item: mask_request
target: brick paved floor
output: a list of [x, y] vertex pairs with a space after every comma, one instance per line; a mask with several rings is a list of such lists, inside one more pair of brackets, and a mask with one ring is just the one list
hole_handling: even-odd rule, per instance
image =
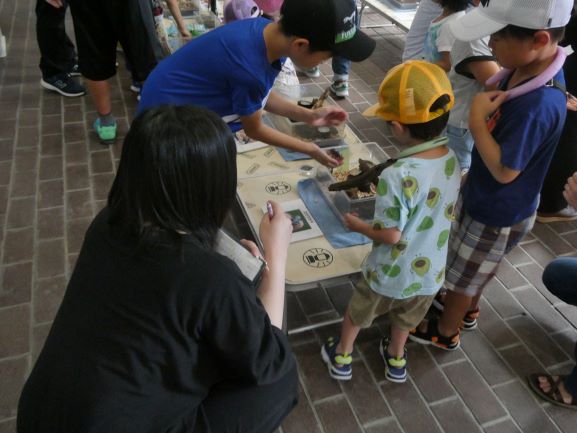
[[[499, 433], [518, 432], [577, 432], [577, 413], [559, 409], [535, 399], [525, 385], [524, 376], [533, 371], [567, 372], [573, 366], [572, 351], [577, 338], [577, 309], [565, 305], [546, 292], [540, 278], [544, 266], [556, 255], [577, 255], [577, 223], [539, 225], [507, 258], [484, 298], [479, 329], [464, 335], [462, 348], [451, 353], [410, 345], [410, 379], [404, 386], [387, 383], [376, 345], [386, 329], [384, 320], [361, 334], [356, 348], [353, 381], [341, 384], [329, 379], [319, 356], [320, 342], [339, 328], [331, 327], [290, 337], [300, 366], [301, 402], [281, 427], [284, 433], [473, 432]], [[66, 99], [40, 89], [33, 0], [0, 0], [0, 27], [9, 40], [9, 57], [0, 60], [0, 433], [14, 433], [17, 400], [22, 385], [45, 339], [79, 250], [85, 228], [106, 197], [121, 146], [102, 147], [87, 126], [95, 114], [88, 98]], [[375, 92], [386, 70], [399, 62], [404, 35], [393, 27], [369, 31], [379, 42], [373, 58], [353, 67], [351, 97], [341, 105], [350, 113], [353, 129], [364, 140], [381, 142], [392, 155], [397, 150], [386, 137], [382, 122], [364, 119], [359, 112], [376, 101]], [[350, 287], [343, 286], [288, 294], [289, 327], [294, 327], [337, 316], [347, 303]], [[127, 75], [123, 70], [113, 82], [114, 108], [124, 132], [136, 103]], [[331, 74], [330, 65], [323, 65], [323, 76], [313, 81], [326, 85]], [[383, 21], [376, 15], [368, 12], [365, 23]]]

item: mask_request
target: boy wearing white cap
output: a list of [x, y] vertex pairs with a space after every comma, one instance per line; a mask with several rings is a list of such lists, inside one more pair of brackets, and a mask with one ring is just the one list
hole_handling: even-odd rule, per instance
[[574, 0], [481, 0], [482, 5], [450, 24], [458, 40], [473, 40], [491, 34], [489, 45], [496, 59], [506, 70], [498, 90], [479, 94], [474, 98], [469, 115], [469, 127], [475, 142], [470, 170], [462, 190], [461, 205], [451, 231], [445, 285], [447, 291], [444, 300], [438, 299], [436, 305], [443, 311], [440, 320], [423, 321], [410, 335], [411, 340], [449, 350], [458, 349], [460, 342], [460, 329], [474, 329], [479, 312], [478, 302], [484, 287], [494, 275], [501, 260], [532, 229], [542, 183], [563, 127], [566, 114], [566, 95], [564, 89], [564, 79], [557, 42], [563, 37], [564, 27], [569, 20]]

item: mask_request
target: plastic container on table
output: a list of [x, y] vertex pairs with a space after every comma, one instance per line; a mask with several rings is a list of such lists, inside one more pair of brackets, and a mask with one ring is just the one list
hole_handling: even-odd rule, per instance
[[[337, 215], [342, 217], [346, 213], [356, 213], [361, 219], [370, 220], [374, 218], [375, 200], [375, 194], [369, 197], [357, 198], [352, 198], [344, 191], [329, 191], [328, 186], [338, 181], [329, 168], [321, 167], [317, 167], [315, 179], [320, 189], [326, 200]], [[387, 155], [377, 143], [372, 142], [342, 147], [337, 147], [334, 149], [342, 153], [347, 151], [351, 153], [348, 155], [349, 165], [348, 170], [358, 168], [360, 159], [371, 161], [375, 165], [386, 161], [390, 158]]]
[[[345, 136], [345, 123], [335, 126], [323, 126], [319, 127], [308, 125], [307, 123], [294, 121], [285, 117], [269, 113], [269, 116], [275, 128], [284, 133], [303, 140], [317, 143], [320, 147], [334, 146], [342, 144], [342, 140]], [[323, 93], [324, 89], [315, 84], [311, 85], [303, 84], [304, 85], [293, 86], [289, 89], [275, 89], [288, 99], [301, 105], [312, 103], [313, 99], [318, 97]], [[323, 106], [336, 105], [336, 103], [328, 96]]]

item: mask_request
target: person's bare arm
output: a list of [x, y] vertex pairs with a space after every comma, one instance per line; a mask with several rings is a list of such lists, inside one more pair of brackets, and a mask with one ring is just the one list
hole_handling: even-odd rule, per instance
[[475, 141], [475, 145], [483, 161], [492, 175], [499, 183], [506, 184], [511, 182], [516, 179], [521, 172], [504, 166], [501, 162], [501, 149], [498, 143], [495, 141], [488, 128], [486, 120], [489, 115], [497, 110], [500, 105], [505, 101], [506, 93], [501, 91], [492, 91], [477, 94], [473, 100], [471, 107], [469, 119], [469, 125], [471, 133]]
[[262, 122], [262, 109], [248, 116], [241, 116], [241, 121], [246, 135], [254, 140], [261, 141], [268, 144], [307, 154], [320, 163], [328, 167], [337, 167], [341, 162], [330, 156], [327, 152], [323, 150], [316, 144], [312, 142], [307, 142], [288, 135], [269, 127]]
[[389, 228], [381, 228], [377, 226], [374, 226], [347, 212], [344, 217], [346, 227], [351, 231], [358, 232], [379, 243], [392, 244], [398, 243], [401, 238], [401, 232], [397, 227]]
[[484, 86], [488, 90], [495, 90], [498, 84], [488, 87], [485, 84], [487, 80], [498, 72], [500, 68], [498, 64], [494, 61], [490, 60], [481, 60], [477, 61], [473, 61], [467, 64], [466, 69], [474, 76], [476, 80]]
[[449, 72], [451, 68], [451, 64], [450, 53], [445, 51], [440, 53], [441, 57], [441, 59], [436, 62], [434, 63], [439, 66], [447, 72]]
[[190, 39], [191, 35], [187, 28], [181, 13], [180, 8], [178, 4], [178, 0], [165, 0], [168, 8], [176, 23], [179, 31], [182, 36]]
[[[272, 324], [278, 328], [282, 329], [284, 307], [286, 263], [288, 254], [288, 249], [292, 232], [292, 225], [290, 217], [285, 213], [280, 205], [271, 201], [272, 217], [268, 214], [263, 215], [259, 229], [260, 237], [262, 241], [267, 268], [264, 273], [262, 280], [257, 290], [257, 295], [265, 308]], [[254, 256], [259, 257], [261, 253], [257, 246], [251, 241], [241, 240], [241, 242]]]
[[45, 0], [47, 3], [56, 8], [62, 8], [64, 5], [62, 0]]

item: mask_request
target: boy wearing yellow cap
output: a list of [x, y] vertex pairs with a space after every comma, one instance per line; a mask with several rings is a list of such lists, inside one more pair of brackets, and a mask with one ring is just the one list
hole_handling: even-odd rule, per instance
[[440, 67], [424, 61], [408, 61], [390, 70], [379, 88], [379, 103], [363, 114], [381, 117], [387, 121], [396, 140], [408, 148], [399, 154], [397, 162], [382, 172], [378, 181], [374, 220], [370, 224], [351, 214], [345, 215], [346, 226], [352, 231], [362, 233], [374, 241], [372, 250], [363, 264], [361, 277], [356, 285], [343, 320], [340, 339], [328, 339], [320, 352], [332, 378], [348, 381], [353, 376], [351, 367], [353, 344], [360, 330], [371, 325], [376, 317], [387, 314], [391, 322], [390, 337], [381, 340], [379, 348], [385, 364], [387, 380], [399, 383], [406, 381], [406, 368], [407, 360], [405, 344], [410, 330], [421, 322], [444, 280], [448, 237], [460, 180], [460, 172], [455, 154], [446, 146], [447, 139], [440, 136], [446, 125], [454, 100], [450, 83], [445, 73]]

